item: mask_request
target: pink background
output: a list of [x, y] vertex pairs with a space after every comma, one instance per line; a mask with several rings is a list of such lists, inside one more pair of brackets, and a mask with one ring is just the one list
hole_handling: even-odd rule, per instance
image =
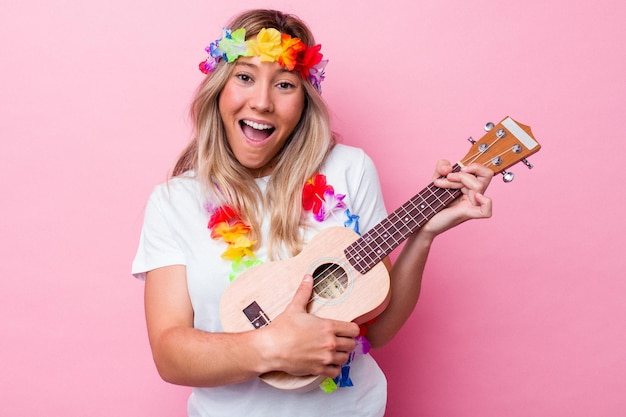
[[129, 276], [145, 204], [151, 187], [162, 180], [190, 134], [186, 108], [201, 75], [196, 69], [205, 45], [219, 35], [221, 25], [236, 12], [256, 5], [292, 10], [310, 23], [330, 62], [323, 90], [345, 142], [364, 147], [377, 163], [389, 208], [397, 207], [427, 183], [437, 158], [458, 159], [466, 153], [468, 136], [480, 137], [483, 124], [509, 115], [530, 126], [544, 149], [531, 159], [536, 168], [515, 167], [516, 180], [506, 185], [496, 178], [489, 192], [496, 204], [493, 219], [466, 224], [440, 238], [433, 250], [420, 304], [405, 328], [392, 343], [375, 354], [388, 376], [390, 388], [389, 416], [614, 416], [626, 414], [626, 331], [625, 233], [622, 162], [626, 145], [621, 125], [626, 111], [626, 6], [618, 0], [574, 1], [430, 0], [298, 1], [68, 1], [0, 0], [0, 134], [1, 142], [0, 291], [0, 414], [4, 416], [182, 416], [189, 389], [161, 382], [152, 363], [143, 321], [142, 284]]

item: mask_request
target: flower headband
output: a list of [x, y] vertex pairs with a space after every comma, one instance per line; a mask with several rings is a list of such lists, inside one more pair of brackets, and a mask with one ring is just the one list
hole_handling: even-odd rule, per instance
[[234, 31], [224, 27], [222, 38], [211, 43], [205, 50], [209, 55], [207, 59], [199, 64], [200, 71], [206, 74], [213, 72], [220, 61], [233, 62], [241, 56], [246, 57], [259, 56], [262, 62], [278, 62], [283, 68], [300, 73], [303, 79], [307, 80], [321, 93], [321, 83], [325, 77], [324, 68], [329, 60], [322, 60], [323, 55], [319, 52], [322, 45], [308, 46], [298, 38], [292, 38], [289, 34], [284, 34], [273, 28], [263, 28], [254, 39], [245, 40], [245, 28], [241, 28]]

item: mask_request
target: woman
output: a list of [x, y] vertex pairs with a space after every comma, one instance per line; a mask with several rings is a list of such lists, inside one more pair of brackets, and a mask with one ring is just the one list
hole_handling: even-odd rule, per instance
[[[292, 257], [300, 252], [317, 232], [331, 226], [346, 226], [363, 233], [386, 217], [377, 174], [371, 161], [361, 150], [336, 143], [320, 92], [325, 63], [308, 27], [299, 18], [270, 10], [252, 10], [235, 18], [220, 38], [207, 48], [209, 56], [199, 67], [206, 75], [191, 106], [196, 135], [178, 160], [171, 179], [154, 190], [148, 203], [139, 247], [132, 273], [145, 280], [145, 305], [149, 337], [156, 366], [164, 381], [194, 387], [188, 406], [189, 416], [316, 415], [383, 415], [386, 401], [386, 379], [367, 351], [363, 327], [351, 322], [321, 318], [305, 311], [312, 290], [313, 279], [306, 275], [282, 314], [272, 318], [271, 324], [257, 330], [223, 333], [218, 307], [223, 291], [241, 271], [263, 262]], [[388, 306], [367, 328], [367, 339], [374, 349], [388, 343], [410, 315], [419, 295], [421, 279], [431, 243], [438, 234], [466, 220], [491, 216], [491, 200], [482, 194], [491, 180], [491, 171], [476, 164], [454, 174], [449, 161], [437, 163], [435, 185], [462, 190], [462, 197], [434, 217], [407, 241], [393, 266], [386, 258], [392, 288]], [[264, 383], [257, 376], [276, 370], [292, 375], [318, 375], [325, 377], [323, 387], [303, 393], [277, 389]]]

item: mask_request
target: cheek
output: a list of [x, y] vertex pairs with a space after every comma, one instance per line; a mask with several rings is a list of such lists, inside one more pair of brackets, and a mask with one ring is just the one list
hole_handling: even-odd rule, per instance
[[234, 88], [232, 88], [231, 82], [227, 82], [219, 95], [218, 100], [218, 106], [220, 114], [224, 117], [224, 116], [234, 112], [237, 108], [241, 106], [243, 99], [242, 95]]
[[223, 120], [224, 120], [225, 110], [226, 107], [224, 95], [220, 94], [220, 95], [218, 98], [218, 112], [222, 119]]
[[304, 99], [293, 102], [293, 103], [290, 104], [289, 108], [290, 112], [290, 122], [295, 128], [295, 126], [300, 120], [303, 114], [304, 110]]

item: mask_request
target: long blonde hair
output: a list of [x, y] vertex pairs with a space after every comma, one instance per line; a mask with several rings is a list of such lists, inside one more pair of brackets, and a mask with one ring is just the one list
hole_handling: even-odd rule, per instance
[[[303, 185], [318, 170], [336, 141], [331, 129], [328, 108], [318, 92], [308, 81], [302, 82], [305, 89], [305, 106], [300, 120], [287, 142], [274, 160], [275, 164], [264, 196], [260, 190], [252, 173], [238, 162], [229, 146], [218, 106], [219, 95], [232, 73], [233, 65], [222, 61], [216, 70], [207, 76], [200, 85], [191, 106], [190, 114], [194, 127], [194, 136], [180, 156], [171, 175], [176, 176], [193, 169], [196, 176], [204, 185], [210, 199], [218, 205], [227, 204], [238, 210], [241, 216], [252, 228], [259, 245], [261, 238], [260, 230], [264, 211], [269, 210], [269, 254], [271, 259], [277, 259], [283, 252], [295, 256], [302, 248], [303, 242], [300, 228], [303, 224], [302, 193]], [[233, 29], [244, 27], [248, 37], [255, 36], [263, 28], [272, 28], [298, 38], [307, 45], [315, 45], [314, 37], [306, 24], [295, 16], [272, 10], [252, 10], [243, 13], [233, 19], [228, 26]]]

